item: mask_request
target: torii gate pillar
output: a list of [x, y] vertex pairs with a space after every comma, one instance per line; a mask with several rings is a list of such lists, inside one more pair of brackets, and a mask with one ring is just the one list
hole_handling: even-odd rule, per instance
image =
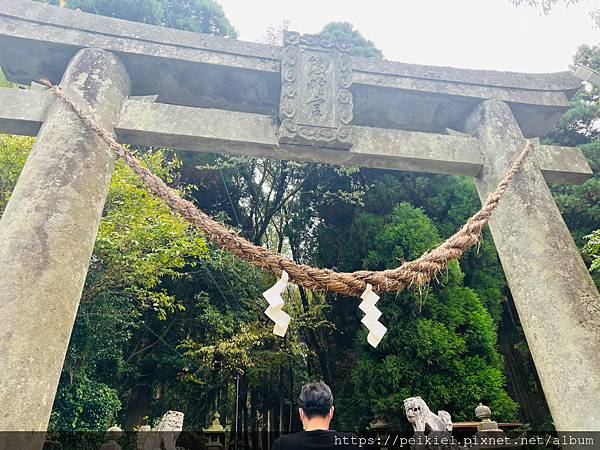
[[[598, 292], [556, 205], [539, 168], [534, 153], [530, 154], [492, 216], [490, 226], [494, 240], [555, 425], [558, 431], [587, 431], [600, 430], [600, 415], [595, 407], [600, 399], [600, 300]], [[482, 202], [509, 169], [514, 158], [524, 147], [525, 139], [510, 109], [505, 103], [495, 100], [487, 100], [476, 109], [468, 120], [467, 128], [479, 139], [479, 148], [485, 158], [483, 172], [474, 179]]]
[[[0, 367], [2, 373], [0, 395], [0, 431], [46, 431], [55, 394], [89, 265], [115, 159], [114, 152], [60, 100], [54, 100], [50, 106], [37, 139], [0, 222], [0, 303], [2, 307], [2, 323], [0, 327]], [[116, 123], [121, 106], [130, 89], [129, 77], [122, 63], [112, 53], [99, 49], [82, 49], [73, 57], [64, 74], [61, 86], [71, 97], [85, 106], [102, 126], [112, 131]], [[0, 448], [37, 448], [35, 443], [18, 433], [1, 433]], [[21, 446], [11, 446], [2, 440], [23, 437]]]

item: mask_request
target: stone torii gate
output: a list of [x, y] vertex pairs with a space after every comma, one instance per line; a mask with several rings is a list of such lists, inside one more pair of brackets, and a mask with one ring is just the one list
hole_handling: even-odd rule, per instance
[[[350, 57], [345, 43], [289, 33], [282, 48], [168, 29], [67, 10], [25, 0], [0, 0], [0, 65], [9, 80], [26, 84], [48, 77], [93, 114], [96, 121], [115, 134], [119, 142], [301, 161], [473, 176], [481, 199], [494, 189], [527, 139], [545, 135], [569, 107], [569, 100], [581, 84], [569, 73], [525, 74], [432, 67]], [[90, 259], [114, 161], [114, 154], [66, 105], [41, 89], [0, 89], [0, 132], [37, 136], [37, 140], [0, 222], [0, 431], [46, 429]], [[555, 424], [560, 431], [600, 430], [600, 413], [588, 406], [600, 404], [600, 298], [550, 193], [547, 183], [581, 183], [592, 173], [579, 149], [538, 144], [539, 139], [491, 220], [491, 230]]]

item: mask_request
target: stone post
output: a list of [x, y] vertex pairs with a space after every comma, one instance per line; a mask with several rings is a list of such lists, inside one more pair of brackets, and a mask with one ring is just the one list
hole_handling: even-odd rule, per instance
[[[0, 222], [0, 431], [46, 431], [59, 379], [89, 264], [115, 158], [114, 152], [59, 99], [55, 99], [49, 107], [38, 137]], [[122, 63], [111, 53], [98, 49], [82, 49], [72, 59], [64, 74], [61, 85], [68, 94], [88, 110], [99, 124], [112, 131], [117, 119], [122, 103], [130, 88], [129, 77]], [[4, 447], [1, 435], [6, 439], [9, 433], [0, 433], [0, 449]], [[30, 446], [13, 448], [37, 448]]]
[[[493, 237], [556, 428], [560, 431], [600, 431], [600, 413], [597, 407], [600, 403], [600, 300], [598, 292], [556, 205], [534, 157], [531, 152], [491, 218], [490, 226]], [[484, 157], [484, 169], [475, 181], [481, 200], [485, 199], [509, 168], [512, 160], [524, 148], [525, 140], [509, 106], [493, 99], [482, 103], [471, 115], [467, 127], [479, 140], [480, 149]]]

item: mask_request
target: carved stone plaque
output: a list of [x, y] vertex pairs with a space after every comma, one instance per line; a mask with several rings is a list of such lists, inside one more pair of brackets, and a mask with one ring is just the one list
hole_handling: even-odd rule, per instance
[[346, 41], [335, 41], [325, 37], [314, 35], [303, 35], [293, 32], [286, 32], [284, 36], [284, 49], [281, 67], [282, 84], [279, 115], [281, 122], [279, 130], [279, 143], [285, 143], [347, 149], [352, 145], [350, 124], [353, 114], [352, 94], [349, 89], [352, 83], [351, 59], [348, 54], [351, 45]]

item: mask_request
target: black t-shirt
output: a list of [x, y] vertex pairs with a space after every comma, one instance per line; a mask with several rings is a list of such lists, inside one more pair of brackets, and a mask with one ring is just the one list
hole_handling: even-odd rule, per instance
[[358, 440], [356, 435], [349, 433], [340, 433], [333, 430], [311, 430], [280, 436], [274, 443], [272, 450], [352, 450], [359, 449]]

